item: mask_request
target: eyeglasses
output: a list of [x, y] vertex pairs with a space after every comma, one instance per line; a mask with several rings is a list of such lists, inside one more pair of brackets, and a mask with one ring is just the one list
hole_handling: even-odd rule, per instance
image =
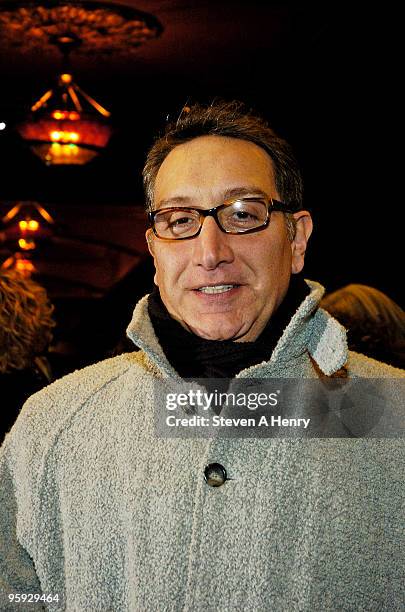
[[269, 225], [271, 212], [278, 211], [290, 213], [295, 211], [287, 207], [287, 205], [279, 201], [260, 197], [245, 197], [229, 201], [216, 207], [209, 209], [178, 207], [162, 208], [148, 213], [149, 222], [155, 235], [159, 238], [167, 240], [183, 240], [193, 238], [199, 235], [205, 219], [209, 216], [213, 217], [221, 231], [228, 234], [243, 234], [255, 232], [265, 229]]

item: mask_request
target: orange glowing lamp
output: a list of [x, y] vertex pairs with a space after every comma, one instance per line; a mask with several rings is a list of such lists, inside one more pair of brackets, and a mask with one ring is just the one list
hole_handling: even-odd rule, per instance
[[54, 220], [45, 208], [38, 203], [29, 201], [27, 202], [20, 202], [14, 205], [0, 221], [0, 223], [3, 227], [3, 234], [5, 237], [5, 242], [9, 243], [13, 250], [17, 244], [20, 251], [31, 251], [36, 248], [37, 243], [50, 237], [53, 233]]
[[18, 132], [29, 145], [33, 152], [49, 165], [62, 164], [85, 164], [99, 154], [107, 145], [112, 134], [112, 127], [108, 120], [111, 113], [85, 92], [74, 82], [73, 77], [70, 73], [64, 73], [59, 75], [57, 86], [52, 90], [47, 91], [31, 108], [31, 115], [17, 127]]
[[27, 251], [34, 250], [36, 247], [36, 243], [32, 240], [27, 240], [24, 238], [20, 238], [18, 241], [18, 245], [22, 251]]
[[0, 220], [0, 225], [3, 244], [11, 254], [1, 266], [5, 268], [11, 268], [17, 270], [22, 274], [28, 276], [37, 271], [33, 262], [37, 252], [37, 248], [41, 246], [46, 241], [50, 239], [54, 232], [53, 227], [55, 223], [54, 219], [44, 207], [37, 202], [26, 201], [16, 203]]
[[18, 222], [19, 227], [22, 233], [31, 232], [37, 232], [40, 228], [40, 223], [36, 220], [28, 217]]
[[29, 278], [32, 274], [38, 272], [34, 264], [28, 257], [21, 253], [16, 252], [9, 257], [2, 263], [1, 268], [6, 269], [12, 269], [18, 271], [22, 275]]
[[31, 275], [35, 270], [35, 267], [33, 263], [28, 259], [24, 259], [20, 258], [22, 259], [17, 259], [15, 265], [15, 269], [19, 272], [27, 275]]

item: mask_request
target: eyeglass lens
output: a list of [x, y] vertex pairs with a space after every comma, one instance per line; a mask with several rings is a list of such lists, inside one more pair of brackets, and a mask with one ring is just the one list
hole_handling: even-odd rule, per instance
[[[257, 200], [239, 200], [217, 211], [217, 218], [220, 225], [225, 231], [235, 233], [242, 233], [261, 226], [266, 222], [267, 216], [267, 206], [263, 201]], [[196, 234], [200, 230], [201, 219], [199, 211], [194, 209], [180, 208], [175, 209], [163, 209], [156, 214], [154, 219], [155, 229], [159, 237], [170, 239], [176, 239], [190, 237]]]

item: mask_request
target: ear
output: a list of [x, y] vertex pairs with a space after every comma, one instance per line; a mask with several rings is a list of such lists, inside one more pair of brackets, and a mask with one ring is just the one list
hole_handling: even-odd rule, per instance
[[296, 231], [295, 236], [291, 244], [292, 256], [292, 273], [295, 274], [299, 273], [303, 268], [306, 249], [308, 240], [312, 232], [313, 224], [311, 216], [308, 211], [299, 211], [299, 212], [292, 214], [296, 221]]
[[154, 250], [153, 237], [153, 233], [151, 227], [150, 229], [149, 227], [145, 233], [146, 242], [147, 240], [148, 249], [152, 257], [154, 258]]
[[154, 236], [153, 232], [151, 228], [150, 228], [146, 231], [145, 236], [149, 251], [154, 260], [155, 266], [154, 282], [158, 287], [156, 265], [154, 247]]

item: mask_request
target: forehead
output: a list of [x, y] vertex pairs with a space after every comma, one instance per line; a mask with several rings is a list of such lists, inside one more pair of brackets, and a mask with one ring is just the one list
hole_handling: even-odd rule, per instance
[[278, 195], [275, 187], [274, 172], [272, 161], [270, 157], [262, 148], [255, 144], [245, 140], [220, 136], [202, 136], [174, 148], [164, 160], [157, 174], [155, 186], [155, 203], [158, 207], [162, 200], [170, 198], [185, 198], [196, 199], [204, 197], [216, 199], [222, 197], [223, 193], [234, 189], [252, 186], [263, 191], [274, 198]]

